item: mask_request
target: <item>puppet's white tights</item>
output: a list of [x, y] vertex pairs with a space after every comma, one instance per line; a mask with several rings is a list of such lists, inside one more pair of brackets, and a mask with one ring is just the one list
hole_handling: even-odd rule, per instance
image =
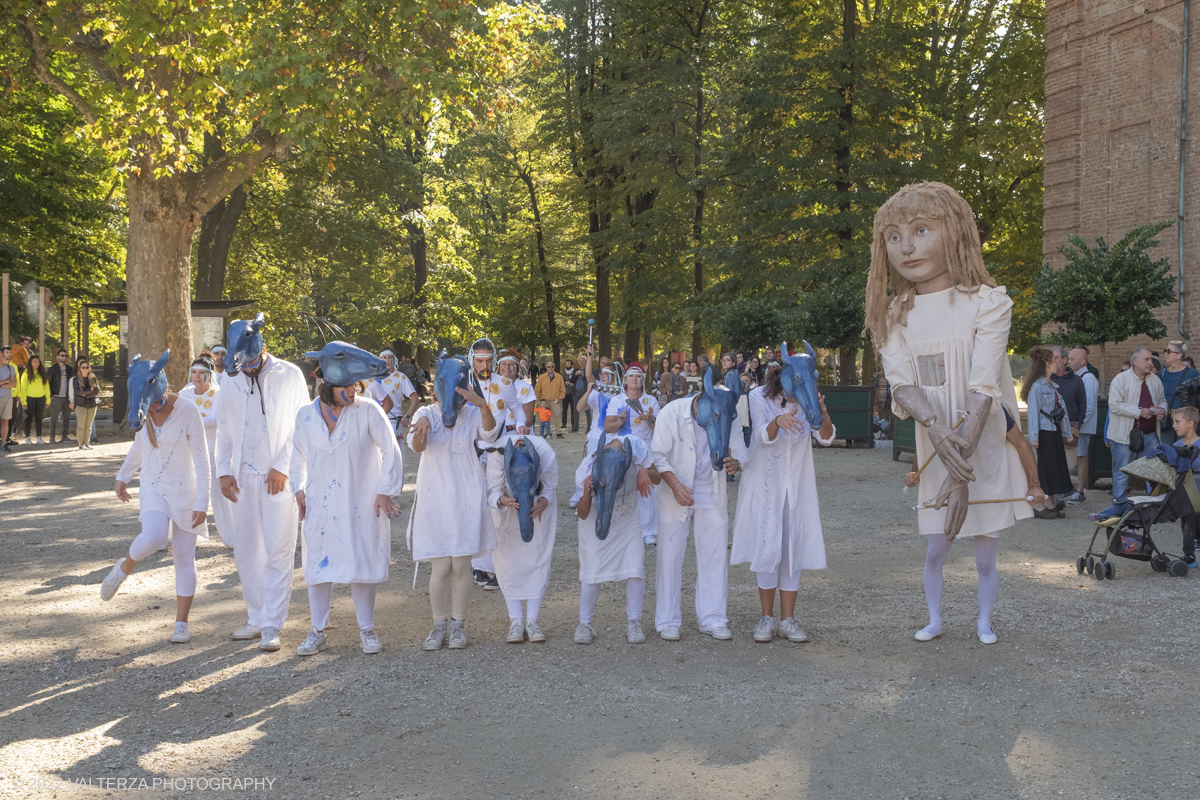
[[[632, 620], [640, 619], [643, 611], [646, 583], [644, 578], [629, 578], [626, 582], [627, 619]], [[597, 583], [592, 584], [584, 583], [581, 588], [580, 607], [580, 623], [591, 625], [594, 617], [595, 608], [600, 592], [601, 584]]]
[[[317, 584], [309, 584], [308, 589], [311, 622], [314, 629], [323, 632], [327, 626], [330, 613], [333, 587], [332, 582]], [[357, 621], [362, 632], [372, 630], [377, 583], [350, 583], [351, 594], [355, 607]]]
[[[976, 536], [974, 540], [976, 566], [979, 577], [980, 614], [977, 624], [977, 633], [982, 634], [992, 633], [991, 616], [999, 591], [999, 577], [996, 565], [999, 537]], [[931, 634], [939, 634], [942, 628], [941, 603], [943, 584], [943, 568], [950, 550], [951, 542], [943, 534], [927, 535], [928, 547], [923, 576], [930, 621], [924, 631]]]
[[[530, 621], [536, 621], [539, 615], [542, 598], [538, 598], [525, 601], [526, 605], [526, 619]], [[522, 620], [522, 600], [512, 600], [505, 598], [506, 603], [510, 620]]]
[[175, 571], [176, 595], [182, 597], [194, 597], [197, 581], [197, 575], [195, 563], [195, 554], [197, 543], [197, 535], [185, 531], [173, 523], [165, 513], [154, 511], [148, 511], [141, 515], [142, 530], [130, 546], [129, 554], [133, 561], [141, 561], [154, 553], [167, 544], [169, 534], [172, 539], [172, 555]]
[[431, 559], [432, 572], [430, 580], [430, 599], [434, 622], [446, 622], [452, 615], [455, 620], [465, 620], [473, 584], [472, 579], [471, 556], [441, 557]]

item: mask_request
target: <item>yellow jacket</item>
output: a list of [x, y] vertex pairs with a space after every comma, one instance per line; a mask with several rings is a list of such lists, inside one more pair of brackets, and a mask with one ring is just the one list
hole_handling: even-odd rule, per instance
[[48, 404], [50, 400], [50, 391], [49, 382], [39, 377], [27, 368], [19, 377], [16, 393], [22, 404], [26, 403], [29, 397], [44, 397]]

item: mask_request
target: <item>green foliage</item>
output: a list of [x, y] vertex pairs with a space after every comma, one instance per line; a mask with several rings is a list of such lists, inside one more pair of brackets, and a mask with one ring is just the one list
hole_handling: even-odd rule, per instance
[[818, 291], [807, 293], [801, 302], [796, 324], [792, 331], [792, 341], [806, 340], [815, 347], [833, 349], [862, 346], [865, 309], [865, 274], [852, 274], [830, 280]]
[[1033, 306], [1047, 321], [1058, 324], [1061, 329], [1049, 338], [1058, 343], [1089, 346], [1111, 342], [1120, 342], [1138, 334], [1160, 339], [1167, 334], [1166, 326], [1151, 312], [1177, 299], [1168, 259], [1153, 259], [1146, 251], [1160, 244], [1154, 236], [1175, 223], [1171, 220], [1133, 228], [1113, 247], [1100, 238], [1092, 248], [1079, 236], [1068, 236], [1069, 244], [1060, 245], [1059, 251], [1068, 261], [1060, 270], [1046, 263], [1037, 277]]
[[721, 306], [719, 311], [711, 319], [711, 326], [715, 334], [720, 337], [722, 348], [726, 351], [756, 352], [765, 345], [776, 348], [786, 335], [788, 321], [786, 315], [769, 305], [763, 297], [745, 296]]

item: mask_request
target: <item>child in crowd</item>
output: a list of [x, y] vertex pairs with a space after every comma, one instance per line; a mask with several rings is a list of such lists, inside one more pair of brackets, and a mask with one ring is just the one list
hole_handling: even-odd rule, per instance
[[[1200, 437], [1197, 432], [1197, 426], [1200, 422], [1200, 410], [1189, 405], [1173, 410], [1172, 417], [1174, 430], [1179, 438], [1175, 445], [1199, 445]], [[1200, 537], [1200, 525], [1195, 515], [1189, 515], [1181, 520], [1182, 535], [1183, 559], [1191, 568], [1196, 568], [1195, 547], [1196, 539]], [[1191, 468], [1196, 478], [1198, 488], [1200, 488], [1200, 455], [1192, 463]]]
[[549, 401], [543, 400], [539, 402], [536, 412], [538, 418], [540, 422], [539, 435], [543, 438], [550, 438], [550, 421], [552, 414], [550, 407]]

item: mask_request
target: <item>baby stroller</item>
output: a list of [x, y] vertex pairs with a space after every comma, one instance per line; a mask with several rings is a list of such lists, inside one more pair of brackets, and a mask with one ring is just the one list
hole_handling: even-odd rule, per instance
[[[1161, 523], [1172, 522], [1200, 512], [1200, 493], [1189, 465], [1195, 454], [1195, 448], [1186, 448], [1192, 453], [1182, 452], [1185, 448], [1167, 447], [1171, 457], [1160, 451], [1157, 456], [1139, 459], [1122, 469], [1133, 478], [1153, 482], [1155, 486], [1151, 496], [1128, 497], [1130, 508], [1121, 515], [1095, 522], [1096, 529], [1086, 552], [1076, 560], [1078, 574], [1089, 573], [1098, 580], [1113, 579], [1116, 573], [1115, 565], [1109, 558], [1113, 555], [1137, 561], [1148, 561], [1155, 572], [1166, 572], [1175, 577], [1187, 577], [1190, 571], [1187, 563], [1180, 557], [1167, 554], [1158, 547], [1151, 534], [1151, 528]], [[1101, 549], [1096, 549], [1097, 540], [1103, 541]]]

